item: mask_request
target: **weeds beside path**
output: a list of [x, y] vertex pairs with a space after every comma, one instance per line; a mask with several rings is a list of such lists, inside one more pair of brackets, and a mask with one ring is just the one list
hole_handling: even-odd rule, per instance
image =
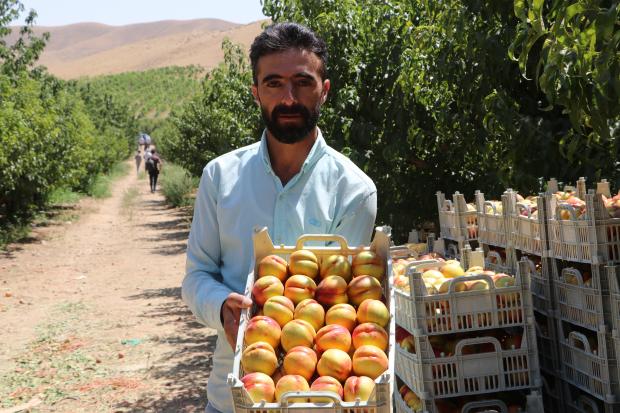
[[195, 412], [204, 409], [204, 394], [215, 338], [212, 331], [197, 324], [180, 299], [180, 284], [183, 276], [188, 223], [185, 212], [167, 207], [160, 193], [151, 194], [146, 180], [137, 178], [133, 172], [115, 183], [111, 197], [103, 200], [86, 199], [80, 202], [78, 222], [60, 225], [41, 234], [35, 234], [24, 244], [14, 245], [0, 256], [0, 325], [4, 326], [0, 339], [0, 411], [24, 404], [32, 412]]

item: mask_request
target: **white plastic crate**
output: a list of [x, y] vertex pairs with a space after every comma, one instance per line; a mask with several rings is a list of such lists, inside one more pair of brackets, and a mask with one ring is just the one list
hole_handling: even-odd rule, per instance
[[440, 224], [440, 237], [453, 240], [477, 240], [478, 234], [477, 212], [476, 209], [469, 211], [464, 196], [458, 192], [454, 193], [452, 201], [446, 199], [445, 195], [440, 190], [437, 194], [438, 212]]
[[562, 380], [554, 374], [549, 374], [541, 373], [542, 387], [542, 393], [544, 409], [544, 413], [565, 413], [563, 397], [562, 396]]
[[390, 255], [393, 261], [400, 259], [416, 258], [420, 255], [427, 253], [428, 249], [428, 245], [425, 243], [409, 243], [411, 244], [399, 245], [390, 247]]
[[610, 314], [607, 277], [603, 275], [604, 268], [600, 265], [590, 265], [591, 280], [585, 284], [583, 275], [577, 268], [569, 267], [564, 267], [561, 261], [554, 259], [551, 261], [555, 294], [557, 317], [562, 320], [596, 331], [603, 331], [607, 329], [607, 325], [610, 321]]
[[596, 333], [596, 344], [599, 348], [593, 351], [587, 336], [577, 331], [566, 331], [563, 322], [557, 321], [560, 351], [560, 357], [562, 365], [562, 376], [565, 381], [603, 401], [611, 404], [620, 402], [620, 393], [619, 372], [616, 357], [618, 353], [618, 339], [605, 331]]
[[509, 219], [509, 192], [505, 193], [501, 198], [502, 210], [498, 212], [494, 203], [485, 199], [483, 192], [476, 191], [475, 196], [477, 212], [478, 234], [478, 242], [485, 244], [505, 248], [510, 245], [508, 236], [510, 232]]
[[[526, 323], [533, 323], [529, 274], [519, 271], [515, 277], [515, 286], [495, 289], [493, 280], [490, 276], [482, 274], [454, 278], [447, 293], [428, 295], [422, 276], [424, 270], [440, 265], [438, 261], [410, 263], [405, 274], [409, 279], [409, 292], [396, 289], [394, 293], [396, 305], [396, 323], [414, 335], [431, 335], [475, 331], [479, 330], [520, 326]], [[458, 283], [481, 280], [489, 285], [489, 290], [455, 292]], [[469, 265], [480, 265], [477, 263], [469, 263]]]
[[[469, 402], [464, 405], [459, 413], [544, 413], [542, 395], [534, 391], [526, 397], [526, 405], [525, 409], [520, 409], [516, 411], [511, 410], [507, 407], [506, 403], [499, 399], [490, 397], [488, 400], [478, 400]], [[436, 406], [434, 400], [423, 400], [424, 406], [422, 412], [413, 412], [406, 404], [400, 394], [396, 392], [394, 398], [395, 409], [396, 413], [443, 413]]]
[[482, 244], [482, 248], [485, 258], [484, 263], [485, 269], [491, 270], [500, 273], [515, 274], [517, 262], [515, 249], [511, 247], [507, 248], [503, 251], [503, 256], [496, 250], [491, 249], [488, 245]]
[[561, 368], [555, 319], [551, 316], [540, 314], [535, 310], [534, 315], [536, 326], [536, 333], [537, 347], [541, 371], [553, 374], [557, 374]]
[[440, 254], [447, 259], [453, 259], [461, 261], [461, 252], [464, 248], [469, 247], [469, 244], [462, 240], [457, 241], [445, 238], [439, 238], [433, 242], [432, 251]]
[[[614, 330], [614, 334], [620, 337], [620, 266], [605, 266], [605, 272], [607, 276], [607, 280], [609, 287], [609, 297], [611, 305], [610, 315], [611, 319], [612, 327]], [[618, 357], [620, 357], [619, 353]]]
[[531, 283], [532, 301], [534, 310], [542, 313], [546, 315], [552, 315], [554, 308], [553, 299], [554, 295], [552, 291], [552, 275], [550, 258], [540, 258], [540, 267], [537, 268], [537, 266], [533, 259], [527, 256], [522, 256], [520, 260], [526, 262], [530, 277]]
[[603, 402], [592, 397], [573, 387], [566, 383], [563, 383], [564, 409], [562, 412], [573, 413], [620, 413], [620, 404], [614, 403], [612, 404]]
[[[620, 263], [620, 218], [610, 218], [602, 199], [602, 195], [590, 191], [585, 195], [586, 211], [583, 216], [577, 217], [573, 207], [565, 203], [558, 202], [554, 196], [550, 194], [546, 196], [548, 219], [548, 234], [551, 257], [572, 261], [596, 264], [607, 264]], [[560, 214], [563, 210], [568, 211], [570, 218], [565, 220], [560, 219]]]
[[548, 244], [545, 223], [546, 218], [545, 199], [543, 195], [536, 197], [538, 216], [532, 218], [532, 211], [526, 203], [517, 202], [515, 192], [508, 196], [510, 220], [510, 244], [516, 249], [535, 255], [542, 256], [546, 254], [548, 250]]
[[[448, 398], [533, 388], [541, 385], [535, 338], [534, 327], [526, 325], [523, 329], [521, 347], [517, 349], [503, 349], [498, 339], [493, 336], [462, 339], [456, 343], [454, 355], [437, 358], [427, 336], [414, 336], [415, 346], [415, 353], [410, 353], [398, 346], [396, 350], [396, 374], [422, 399]], [[494, 347], [494, 351], [477, 353], [471, 350], [472, 345], [485, 345]]]
[[[295, 246], [275, 246], [269, 236], [266, 228], [256, 228], [254, 234], [254, 263], [258, 263], [264, 257], [272, 254], [287, 257], [296, 250], [304, 248], [315, 253], [319, 258], [339, 253], [350, 258], [363, 250], [372, 250], [385, 262], [386, 272], [382, 281], [384, 296], [391, 315], [388, 327], [389, 345], [387, 353], [389, 361], [389, 369], [375, 380], [374, 400], [349, 402], [343, 401], [335, 394], [329, 392], [325, 393], [335, 401], [328, 403], [289, 403], [289, 400], [301, 397], [314, 397], [323, 396], [323, 392], [289, 392], [284, 394], [282, 402], [264, 403], [254, 403], [240, 381], [244, 374], [240, 361], [244, 346], [244, 339], [247, 323], [257, 311], [256, 305], [242, 311], [234, 358], [233, 372], [229, 374], [228, 381], [231, 391], [235, 413], [282, 413], [290, 411], [310, 411], [316, 413], [392, 413], [392, 397], [394, 389], [395, 329], [393, 282], [390, 253], [390, 227], [377, 227], [371, 246], [348, 247], [345, 237], [337, 235], [310, 234], [300, 236]], [[250, 298], [254, 280], [254, 270], [249, 274], [244, 295]], [[308, 246], [309, 242], [316, 243], [335, 242], [336, 246]]]

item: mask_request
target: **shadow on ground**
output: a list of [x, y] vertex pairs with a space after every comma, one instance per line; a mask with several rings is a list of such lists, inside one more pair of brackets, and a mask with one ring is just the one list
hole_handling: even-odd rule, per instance
[[[132, 413], [145, 412], [178, 413], [182, 412], [186, 413], [203, 411], [206, 401], [206, 386], [211, 367], [213, 353], [215, 349], [216, 337], [213, 332], [196, 322], [194, 317], [181, 300], [181, 288], [145, 289], [142, 293], [127, 297], [128, 300], [145, 300], [148, 309], [140, 316], [159, 319], [161, 324], [174, 324], [176, 327], [173, 334], [157, 338], [159, 342], [164, 342], [174, 350], [161, 355], [159, 360], [153, 360], [153, 366], [148, 372], [148, 377], [164, 384], [164, 389], [159, 392], [146, 392], [135, 402], [123, 402], [115, 406], [115, 412]], [[150, 301], [157, 302], [157, 305], [148, 306]]]
[[41, 243], [54, 228], [63, 226], [68, 221], [78, 219], [79, 204], [59, 204], [49, 206], [36, 217], [28, 224], [24, 224], [24, 231], [27, 234], [12, 239], [10, 243], [0, 248], [0, 257], [10, 259], [15, 258], [15, 254], [23, 250], [25, 245]]
[[187, 240], [189, 235], [190, 225], [190, 218], [186, 210], [181, 210], [168, 207], [164, 201], [156, 200], [148, 200], [144, 202], [145, 208], [154, 211], [160, 211], [166, 216], [165, 220], [155, 223], [144, 224], [140, 225], [143, 229], [148, 230], [155, 235], [139, 239], [145, 244], [154, 243], [158, 245], [151, 249], [152, 253], [166, 256], [182, 254], [186, 253]]

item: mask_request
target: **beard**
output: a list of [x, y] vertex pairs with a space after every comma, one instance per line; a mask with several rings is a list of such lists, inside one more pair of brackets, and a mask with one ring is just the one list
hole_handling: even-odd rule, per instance
[[[290, 106], [278, 105], [272, 110], [270, 115], [265, 108], [261, 107], [262, 116], [268, 130], [273, 136], [277, 140], [282, 143], [289, 144], [297, 143], [302, 140], [314, 129], [317, 124], [320, 113], [320, 104], [311, 110], [300, 104], [294, 104]], [[302, 123], [297, 125], [293, 124], [283, 125], [279, 122], [280, 115], [294, 115], [292, 114], [301, 116]]]

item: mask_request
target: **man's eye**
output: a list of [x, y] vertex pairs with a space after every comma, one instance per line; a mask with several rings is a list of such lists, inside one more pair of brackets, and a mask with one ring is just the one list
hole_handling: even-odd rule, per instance
[[306, 79], [302, 79], [297, 82], [298, 85], [303, 87], [312, 86], [312, 81]]
[[279, 87], [280, 86], [280, 82], [278, 81], [268, 81], [266, 84], [267, 87], [271, 87], [271, 88], [275, 87]]

